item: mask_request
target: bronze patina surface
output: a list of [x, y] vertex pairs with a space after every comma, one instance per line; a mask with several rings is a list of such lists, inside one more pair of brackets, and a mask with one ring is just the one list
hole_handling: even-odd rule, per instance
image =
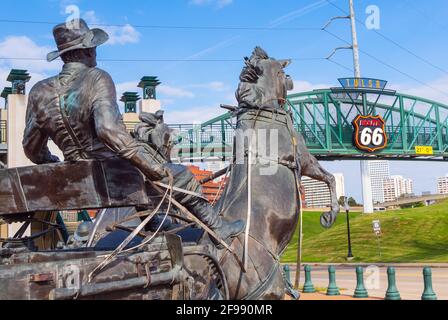
[[144, 178], [140, 171], [133, 166], [129, 162], [119, 158], [113, 158], [108, 160], [98, 161], [90, 160], [50, 164], [28, 167], [0, 170], [0, 197], [2, 204], [0, 208], [0, 215], [8, 215], [20, 213], [29, 213], [39, 211], [53, 211], [89, 209], [98, 209], [106, 207], [120, 207], [144, 205], [152, 204], [147, 194]]

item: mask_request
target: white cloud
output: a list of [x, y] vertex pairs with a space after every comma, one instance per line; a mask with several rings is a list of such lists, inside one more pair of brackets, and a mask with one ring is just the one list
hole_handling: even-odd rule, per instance
[[54, 50], [54, 48], [38, 45], [28, 37], [24, 36], [7, 36], [4, 40], [0, 41], [0, 56], [6, 58], [24, 58], [25, 60], [4, 59], [0, 61], [0, 67], [5, 68], [11, 68], [26, 69], [35, 72], [40, 72], [48, 70], [55, 70], [60, 69], [61, 65], [60, 62], [49, 63], [45, 60], [47, 53]]
[[287, 93], [290, 94], [305, 92], [310, 91], [317, 89], [325, 89], [331, 87], [331, 85], [327, 84], [314, 84], [306, 81], [300, 80], [296, 80], [298, 81], [294, 81], [294, 89], [291, 91]]
[[131, 92], [136, 92], [139, 88], [137, 87], [138, 81], [128, 81], [130, 82], [125, 82], [116, 84], [116, 86], [117, 98], [120, 99], [124, 92], [130, 91]]
[[[238, 36], [234, 36], [230, 38], [229, 38], [218, 43], [193, 54], [181, 60], [194, 60], [210, 54], [218, 50], [221, 50], [231, 45], [237, 40], [242, 37]], [[175, 62], [167, 66], [167, 69], [173, 68], [178, 65], [179, 65], [185, 62], [181, 61], [179, 62]]]
[[30, 81], [27, 85], [27, 92], [35, 83], [48, 77], [47, 73], [54, 73], [61, 68], [61, 62], [57, 61], [50, 63], [44, 60], [47, 53], [53, 50], [52, 48], [44, 46], [40, 46], [26, 36], [8, 36], [0, 41], [0, 56], [6, 58], [25, 58], [25, 60], [4, 59], [0, 60], [0, 91], [7, 86], [11, 86], [11, 83], [6, 81], [8, 75], [12, 69], [27, 69], [31, 77]]
[[401, 93], [406, 94], [412, 95], [432, 100], [441, 103], [448, 104], [448, 76], [444, 76], [434, 80], [427, 83], [429, 86], [421, 85], [416, 86], [408, 85], [389, 85], [392, 89], [396, 90]]
[[225, 83], [218, 81], [212, 81], [212, 82], [200, 84], [193, 84], [188, 86], [189, 88], [193, 88], [202, 89], [220, 92], [224, 91], [229, 90], [229, 88]]
[[[161, 85], [156, 89], [164, 101], [170, 104], [175, 101], [172, 99], [166, 99], [169, 98], [193, 98], [195, 97], [194, 93], [183, 88], [165, 85]], [[116, 89], [118, 98], [120, 98], [124, 92], [128, 91], [135, 92], [139, 92], [142, 90], [136, 86], [140, 81], [130, 81], [116, 84]]]
[[233, 3], [233, 0], [190, 0], [189, 4], [190, 3], [192, 5], [201, 6], [212, 5], [219, 9], [220, 9]]
[[96, 15], [95, 11], [88, 11], [83, 14], [83, 17], [90, 26], [96, 26], [96, 25], [106, 31], [109, 35], [109, 41], [105, 44], [113, 45], [117, 44], [122, 45], [129, 43], [138, 43], [140, 40], [140, 34], [134, 27], [129, 24], [122, 26], [105, 26]]
[[164, 85], [160, 85], [157, 90], [161, 94], [169, 97], [180, 98], [193, 98], [196, 96], [190, 91], [186, 90], [182, 88], [175, 87]]
[[282, 16], [275, 19], [270, 22], [270, 27], [275, 27], [280, 25], [298, 18], [311, 12], [325, 6], [329, 4], [328, 1], [324, 0], [320, 0], [318, 1], [313, 3], [305, 6], [296, 10], [290, 12]]
[[191, 123], [204, 122], [223, 114], [226, 111], [218, 107], [220, 106], [218, 105], [214, 106], [210, 106], [198, 107], [190, 108], [186, 110], [166, 110], [165, 117], [166, 122], [171, 124], [184, 123]]

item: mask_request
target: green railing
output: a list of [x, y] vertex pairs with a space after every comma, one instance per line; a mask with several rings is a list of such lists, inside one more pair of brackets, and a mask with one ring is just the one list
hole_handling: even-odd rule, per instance
[[367, 155], [354, 148], [352, 141], [353, 133], [352, 121], [360, 113], [366, 114], [381, 115], [386, 123], [386, 131], [388, 138], [388, 145], [385, 149], [372, 155], [378, 157], [405, 158], [409, 159], [426, 158], [416, 154], [415, 146], [433, 146], [434, 154], [429, 158], [438, 160], [448, 157], [448, 106], [426, 99], [389, 91], [384, 92], [378, 99], [378, 95], [360, 91], [359, 97], [352, 99], [346, 95], [334, 92], [329, 90], [318, 90], [289, 96], [292, 109], [295, 126], [305, 136], [308, 147], [314, 155], [323, 157], [327, 156], [342, 157], [362, 157]]
[[[293, 115], [295, 128], [302, 133], [312, 154], [321, 159], [337, 159], [380, 158], [401, 159], [444, 160], [448, 159], [448, 106], [426, 99], [389, 91], [383, 92], [381, 96], [373, 92], [359, 90], [357, 98], [352, 100], [348, 95], [334, 92], [330, 89], [324, 89], [292, 95], [288, 97], [291, 111]], [[230, 113], [226, 113], [199, 126], [185, 125], [172, 125], [179, 130], [182, 141], [179, 145], [179, 158], [186, 161], [188, 158], [203, 159], [213, 156], [226, 158], [232, 155], [234, 121]], [[353, 146], [353, 129], [352, 122], [359, 113], [381, 115], [386, 123], [386, 131], [389, 143], [386, 149], [372, 154], [363, 153]], [[424, 156], [416, 154], [415, 146], [432, 146], [434, 151], [433, 156]]]
[[[321, 159], [357, 159], [365, 157], [374, 158], [440, 160], [448, 160], [448, 106], [431, 100], [389, 91], [383, 92], [380, 97], [368, 90], [358, 90], [357, 94], [351, 98], [346, 94], [328, 89], [323, 89], [288, 96], [288, 107], [292, 113], [295, 127], [305, 138], [307, 146], [313, 155]], [[235, 122], [230, 112], [198, 125], [188, 124], [178, 124], [169, 126], [178, 131], [180, 143], [177, 145], [174, 157], [181, 161], [204, 160], [210, 157], [214, 158], [229, 159], [233, 154], [233, 146]], [[388, 144], [387, 148], [372, 154], [363, 153], [353, 146], [353, 129], [352, 122], [359, 113], [381, 115], [386, 123], [386, 131], [388, 138]], [[415, 146], [432, 146], [434, 152], [433, 156], [423, 156], [416, 153]], [[6, 143], [6, 121], [1, 121], [0, 132], [1, 143]]]

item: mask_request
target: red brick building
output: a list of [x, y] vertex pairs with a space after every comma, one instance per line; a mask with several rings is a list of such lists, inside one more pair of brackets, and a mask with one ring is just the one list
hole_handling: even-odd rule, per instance
[[[216, 202], [220, 198], [223, 192], [225, 187], [226, 179], [222, 178], [219, 182], [210, 181], [202, 185], [204, 195], [206, 196], [210, 203], [214, 202], [216, 197]], [[188, 167], [198, 181], [213, 175], [213, 172], [205, 170], [201, 170], [198, 166], [188, 166]]]

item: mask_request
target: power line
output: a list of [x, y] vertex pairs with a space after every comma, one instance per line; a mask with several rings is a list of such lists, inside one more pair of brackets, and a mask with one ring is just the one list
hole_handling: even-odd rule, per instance
[[429, 15], [425, 12], [419, 8], [415, 6], [415, 4], [411, 1], [405, 0], [406, 4], [409, 6], [413, 7], [415, 11], [419, 13], [426, 19], [430, 21], [439, 25], [439, 27], [444, 28], [442, 29], [448, 30], [447, 25], [441, 22], [439, 21], [441, 20], [434, 19], [434, 17]]
[[331, 62], [336, 65], [337, 65], [346, 70], [352, 73], [355, 71], [353, 69], [342, 64], [336, 61], [329, 58], [326, 58], [327, 61]]
[[[448, 97], [448, 93], [445, 92], [428, 84], [401, 70], [397, 68], [367, 52], [365, 50], [359, 49], [360, 53], [361, 52], [372, 59], [385, 66], [409, 78], [419, 83]], [[344, 42], [348, 44], [350, 44], [349, 42], [333, 33], [327, 30], [323, 30], [326, 32], [337, 39]]]
[[[203, 30], [244, 30], [273, 31], [317, 31], [321, 28], [311, 27], [272, 27], [250, 26], [198, 26], [184, 25], [186, 26], [178, 25], [152, 25], [118, 24], [110, 24], [92, 23], [91, 26], [104, 27], [126, 27], [130, 25], [135, 28], [150, 29], [172, 29]], [[33, 24], [56, 25], [61, 22], [40, 21], [34, 20], [20, 20], [4, 19], [0, 19], [0, 23], [12, 23]]]
[[[448, 75], [448, 71], [434, 64], [428, 60], [418, 55], [400, 44], [389, 37], [378, 31], [374, 29], [368, 31], [372, 31], [387, 41], [388, 41], [404, 51], [418, 59], [428, 65]], [[333, 3], [328, 0], [325, 0], [331, 5], [339, 10], [344, 13], [347, 14], [347, 13], [344, 9]], [[356, 17], [356, 21], [365, 28], [366, 28], [365, 24], [360, 20]]]
[[[97, 61], [104, 62], [240, 62], [244, 59], [140, 59], [136, 58], [124, 59], [107, 59], [97, 59]], [[16, 57], [15, 58], [9, 57], [0, 57], [0, 60], [7, 60], [30, 61], [48, 61], [43, 58], [38, 58]], [[315, 58], [293, 58], [290, 60], [297, 61], [305, 61], [322, 60], [326, 58]]]

